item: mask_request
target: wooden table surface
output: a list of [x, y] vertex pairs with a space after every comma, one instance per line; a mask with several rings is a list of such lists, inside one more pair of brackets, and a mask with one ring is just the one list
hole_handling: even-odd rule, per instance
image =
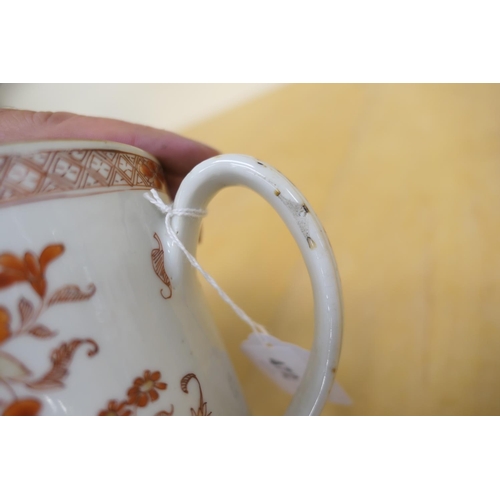
[[[209, 143], [225, 153], [242, 153], [258, 157], [279, 169], [302, 191], [323, 222], [335, 252], [343, 285], [345, 316], [344, 341], [337, 379], [353, 400], [352, 406], [326, 405], [323, 415], [439, 415], [500, 414], [500, 145], [500, 85], [289, 85], [182, 132], [190, 137]], [[312, 344], [313, 306], [309, 278], [297, 247], [280, 219], [259, 196], [244, 188], [230, 188], [220, 193], [210, 204], [198, 256], [202, 265], [213, 275], [231, 297], [257, 321], [266, 325], [272, 334], [308, 349]], [[285, 411], [291, 397], [275, 386], [241, 353], [240, 346], [249, 330], [207, 284], [203, 285], [253, 414], [278, 415]]]

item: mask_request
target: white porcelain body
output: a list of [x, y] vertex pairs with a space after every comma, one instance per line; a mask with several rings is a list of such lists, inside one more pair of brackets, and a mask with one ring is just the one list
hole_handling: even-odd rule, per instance
[[[246, 415], [248, 411], [234, 371], [205, 304], [196, 273], [166, 235], [163, 215], [143, 197], [150, 185], [140, 188], [81, 192], [61, 198], [57, 195], [0, 206], [0, 414], [18, 401], [27, 403], [26, 414], [34, 410], [41, 415], [93, 415], [111, 413], [140, 415]], [[339, 357], [341, 326], [340, 286], [328, 240], [315, 216], [298, 191], [273, 169], [247, 157], [225, 155], [208, 161], [196, 168], [183, 183], [176, 199], [175, 207], [204, 208], [218, 189], [231, 184], [248, 184], [272, 203], [295, 235], [310, 271], [316, 302], [316, 335], [309, 368], [289, 414], [317, 414], [321, 410], [332, 382]], [[63, 142], [0, 147], [0, 156], [17, 152], [62, 148], [83, 151], [89, 148], [148, 155], [128, 146], [105, 143]], [[200, 221], [177, 218], [174, 224], [182, 241], [195, 254]], [[35, 258], [39, 268], [51, 251], [58, 254], [40, 270], [9, 284], [22, 262]], [[168, 284], [158, 270], [160, 259], [170, 280], [171, 296]], [[29, 183], [29, 172], [17, 177], [19, 182]], [[66, 290], [66, 299], [57, 300], [57, 290]], [[166, 204], [170, 201], [165, 193], [160, 194]], [[156, 249], [156, 265], [151, 253]]]

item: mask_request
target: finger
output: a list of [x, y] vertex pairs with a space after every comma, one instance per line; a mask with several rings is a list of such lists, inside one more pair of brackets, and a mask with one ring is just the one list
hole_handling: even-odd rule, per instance
[[177, 192], [184, 177], [179, 175], [168, 174], [170, 175], [166, 175], [166, 181], [168, 188], [169, 193], [172, 199], [174, 199]]
[[195, 166], [205, 160], [218, 154], [216, 150], [208, 146], [170, 132], [113, 119], [82, 116], [63, 112], [37, 112], [7, 109], [0, 109], [0, 143], [39, 140], [74, 139], [93, 140], [104, 140], [122, 143], [137, 147], [146, 151], [157, 158], [164, 168], [167, 176], [184, 176]]

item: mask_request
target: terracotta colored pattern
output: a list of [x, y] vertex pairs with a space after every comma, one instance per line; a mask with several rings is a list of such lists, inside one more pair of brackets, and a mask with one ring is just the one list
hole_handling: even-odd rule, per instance
[[[138, 415], [138, 409], [146, 407], [151, 403], [157, 401], [161, 395], [157, 390], [164, 391], [169, 387], [166, 383], [161, 381], [161, 372], [146, 370], [142, 377], [137, 377], [127, 392], [127, 397], [120, 401], [113, 399], [108, 401], [107, 406], [98, 413], [98, 416], [127, 416]], [[209, 416], [213, 413], [208, 411], [207, 404], [204, 400], [201, 385], [197, 377], [194, 373], [189, 373], [182, 378], [180, 384], [181, 390], [188, 395], [188, 385], [191, 380], [195, 380], [199, 390], [199, 405], [197, 410], [191, 407], [191, 416]], [[171, 405], [170, 410], [162, 410], [156, 413], [155, 416], [173, 416], [175, 406]]]
[[154, 236], [159, 246], [159, 247], [152, 250], [151, 255], [153, 269], [160, 280], [168, 287], [169, 291], [169, 295], [164, 295], [162, 288], [160, 291], [161, 296], [165, 299], [171, 298], [172, 294], [172, 287], [170, 279], [166, 272], [164, 265], [164, 252], [162, 244], [160, 239], [157, 233], [155, 231]]
[[[11, 310], [0, 303], [0, 386], [7, 391], [7, 400], [4, 395], [0, 401], [0, 416], [37, 416], [43, 409], [42, 401], [33, 395], [19, 396], [18, 387], [34, 391], [54, 391], [65, 387], [66, 381], [70, 374], [70, 365], [79, 346], [87, 346], [87, 357], [94, 357], [99, 351], [99, 345], [91, 338], [78, 338], [62, 343], [49, 353], [50, 367], [44, 374], [35, 375], [25, 361], [16, 358], [4, 350], [4, 346], [11, 342], [16, 342], [19, 337], [28, 337], [35, 343], [58, 336], [56, 332], [41, 319], [46, 310], [57, 305], [90, 300], [97, 290], [94, 284], [87, 285], [86, 290], [72, 283], [51, 292], [46, 276], [47, 267], [62, 256], [66, 249], [62, 243], [46, 245], [39, 255], [30, 250], [19, 256], [11, 252], [0, 253], [0, 291], [13, 287], [19, 288], [17, 311]], [[135, 379], [122, 400], [109, 400], [105, 408], [98, 413], [101, 416], [124, 416], [137, 415], [139, 410], [158, 400], [169, 386], [161, 378], [160, 371], [145, 370], [142, 376]], [[198, 409], [190, 408], [191, 416], [208, 416], [213, 413], [208, 411], [199, 379], [194, 373], [187, 373], [180, 382], [181, 389], [185, 394], [189, 393], [188, 386], [191, 380], [195, 380], [199, 394]], [[158, 276], [169, 288], [171, 296], [171, 285], [162, 265], [163, 253], [160, 240], [155, 233], [161, 255], [153, 255], [153, 265]], [[170, 404], [170, 409], [157, 412], [156, 416], [170, 416], [174, 414], [174, 406]], [[29, 290], [36, 300], [32, 301], [21, 294]]]
[[[126, 416], [137, 415], [137, 409], [146, 407], [150, 403], [159, 399], [160, 395], [159, 391], [165, 391], [168, 387], [166, 383], [161, 381], [161, 373], [158, 371], [151, 372], [150, 370], [146, 370], [142, 377], [137, 377], [127, 392], [127, 398], [121, 401], [115, 400], [108, 401], [107, 407], [98, 413], [99, 416]], [[173, 415], [174, 408], [172, 404], [169, 411], [164, 410], [157, 413], [156, 416], [169, 416]]]
[[154, 189], [164, 190], [166, 185], [161, 168], [157, 163], [147, 158], [133, 154], [107, 150], [71, 150], [69, 151], [48, 151], [18, 156], [0, 156], [0, 206], [16, 203], [69, 196], [104, 193], [114, 191], [137, 189], [144, 190]]
[[[95, 285], [89, 284], [86, 291], [73, 284], [66, 285], [50, 293], [45, 273], [49, 264], [60, 257], [65, 251], [64, 244], [53, 244], [45, 247], [39, 256], [29, 251], [19, 256], [9, 252], [0, 253], [0, 290], [14, 286], [19, 286], [19, 294], [17, 313], [0, 304], [0, 386], [7, 390], [10, 398], [0, 400], [0, 415], [11, 416], [37, 416], [42, 409], [42, 402], [33, 396], [18, 397], [17, 386], [34, 391], [56, 390], [65, 387], [65, 381], [69, 374], [69, 366], [77, 349], [83, 345], [88, 345], [87, 356], [92, 357], [98, 353], [98, 344], [92, 339], [75, 339], [62, 343], [50, 353], [50, 369], [44, 374], [36, 376], [24, 362], [6, 352], [3, 348], [6, 343], [16, 342], [19, 337], [30, 337], [34, 343], [55, 337], [58, 333], [40, 320], [47, 309], [60, 304], [89, 300], [96, 291]], [[21, 294], [27, 290], [27, 285], [34, 293], [37, 301], [33, 302]], [[13, 318], [18, 316], [17, 327], [13, 327]]]

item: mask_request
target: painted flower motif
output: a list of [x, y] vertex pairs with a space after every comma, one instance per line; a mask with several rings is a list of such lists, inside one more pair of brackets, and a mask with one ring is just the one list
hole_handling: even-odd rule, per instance
[[40, 411], [41, 405], [40, 401], [33, 399], [20, 399], [22, 400], [17, 400], [10, 404], [3, 412], [3, 416], [37, 416], [39, 411]]
[[98, 416], [128, 416], [132, 415], [132, 411], [126, 407], [127, 403], [126, 401], [120, 402], [114, 400], [109, 401], [107, 409], [103, 410], [99, 412]]
[[45, 274], [46, 269], [49, 263], [64, 252], [64, 245], [60, 244], [46, 246], [38, 259], [32, 252], [26, 252], [24, 257], [18, 257], [9, 253], [0, 254], [0, 289], [5, 288], [17, 282], [25, 282], [29, 283], [35, 292], [42, 298], [45, 296], [47, 285]]
[[8, 310], [0, 306], [0, 344], [7, 339], [11, 335], [10, 326], [10, 315]]
[[159, 381], [161, 374], [158, 370], [152, 373], [148, 370], [146, 370], [142, 378], [140, 376], [134, 380], [134, 384], [128, 391], [128, 404], [132, 404], [140, 407], [144, 407], [148, 404], [149, 400], [152, 402], [158, 400], [159, 395], [156, 389], [161, 390], [167, 389], [167, 384]]
[[141, 173], [147, 177], [153, 185], [153, 187], [157, 189], [162, 187], [163, 183], [161, 173], [158, 166], [152, 162], [146, 162], [141, 165], [140, 169]]

